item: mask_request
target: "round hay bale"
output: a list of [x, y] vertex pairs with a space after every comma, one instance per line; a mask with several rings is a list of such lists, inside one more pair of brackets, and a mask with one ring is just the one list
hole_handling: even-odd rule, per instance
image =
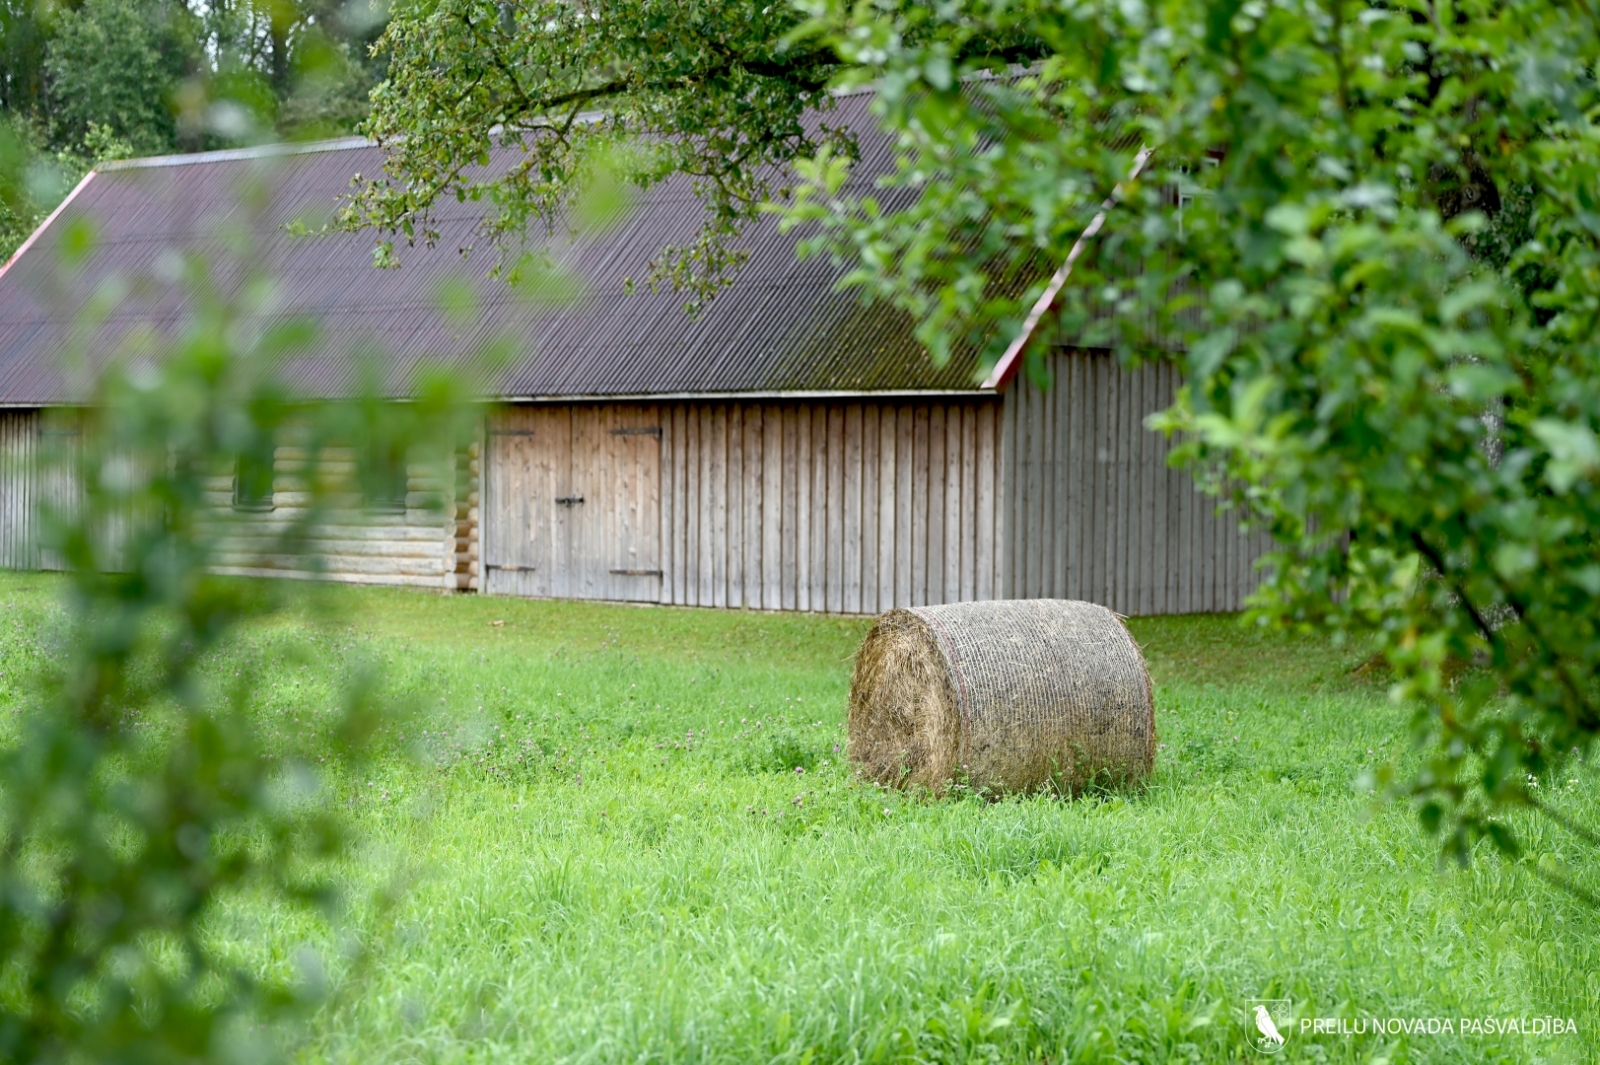
[[1142, 780], [1152, 769], [1155, 740], [1153, 696], [1145, 661], [1122, 620], [1105, 606], [1065, 599], [978, 602], [892, 610], [880, 616], [859, 650], [851, 688], [848, 721], [849, 756], [863, 777], [894, 787], [925, 786], [938, 795], [957, 779], [989, 796], [1042, 789], [1077, 795], [1090, 782], [1124, 783]]

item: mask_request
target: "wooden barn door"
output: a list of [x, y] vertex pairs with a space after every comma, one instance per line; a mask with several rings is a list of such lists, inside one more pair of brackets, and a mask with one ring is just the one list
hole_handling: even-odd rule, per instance
[[556, 597], [657, 601], [660, 597], [660, 428], [655, 408], [626, 405], [523, 407], [500, 415], [491, 428], [486, 517], [484, 588], [490, 593]]
[[568, 507], [573, 519], [570, 566], [575, 587], [566, 594], [578, 598], [655, 601], [661, 599], [660, 512], [661, 427], [656, 407], [629, 405], [606, 405], [574, 409], [572, 442], [571, 491], [577, 501]]

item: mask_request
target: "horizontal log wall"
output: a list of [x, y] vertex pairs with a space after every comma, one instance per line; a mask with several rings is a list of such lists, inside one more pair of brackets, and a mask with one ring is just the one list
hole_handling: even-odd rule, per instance
[[1128, 372], [1104, 352], [1065, 351], [1049, 358], [1053, 384], [1047, 391], [1020, 377], [1007, 393], [1003, 444], [1009, 477], [1006, 504], [1009, 530], [1003, 588], [1013, 597], [1060, 597], [1096, 601], [1126, 615], [1235, 611], [1259, 582], [1253, 563], [1270, 547], [1266, 532], [1240, 533], [1236, 516], [1216, 513], [1217, 500], [1198, 491], [1188, 473], [1167, 467], [1168, 440], [1143, 426], [1144, 418], [1171, 405], [1180, 378], [1169, 361]]
[[[274, 510], [262, 513], [235, 512], [231, 476], [212, 477], [206, 495], [212, 511], [204, 522], [221, 538], [218, 573], [255, 576], [319, 577], [343, 582], [412, 585], [444, 589], [457, 587], [458, 543], [453, 485], [439, 483], [437, 475], [420, 467], [412, 470], [406, 514], [370, 513], [355, 496], [318, 526], [300, 550], [290, 550], [280, 539], [285, 528], [304, 515], [307, 496], [296, 484], [305, 456], [293, 447], [279, 447], [275, 459]], [[79, 430], [65, 417], [32, 411], [0, 412], [0, 567], [21, 570], [61, 568], [59, 560], [39, 548], [39, 517], [42, 506], [68, 513], [79, 503], [79, 492], [71, 471], [82, 441]], [[121, 565], [114, 544], [138, 523], [131, 516], [115, 515], [106, 531], [112, 568]], [[329, 453], [325, 472], [351, 472], [351, 454]], [[468, 537], [476, 537], [474, 521]]]
[[[244, 576], [273, 576], [364, 584], [404, 585], [453, 590], [457, 587], [458, 527], [453, 483], [440, 478], [438, 468], [413, 465], [409, 470], [405, 513], [385, 513], [365, 508], [357, 492], [325, 501], [325, 514], [298, 548], [290, 551], [280, 537], [294, 523], [305, 521], [310, 497], [302, 477], [307, 457], [301, 448], [280, 445], [275, 452], [273, 510], [258, 513], [233, 510], [233, 477], [222, 475], [209, 479], [204, 498], [211, 511], [210, 524], [220, 541], [216, 573]], [[356, 454], [344, 449], [329, 449], [319, 457], [320, 475], [354, 481]]]
[[463, 591], [478, 591], [482, 586], [482, 547], [480, 535], [482, 449], [480, 441], [474, 439], [466, 448], [458, 450], [456, 467], [455, 522], [455, 589]]
[[689, 605], [868, 613], [904, 606], [992, 598], [998, 593], [1000, 404], [982, 398], [952, 400], [770, 403], [750, 402], [679, 403], [663, 407], [662, 479], [663, 601]]

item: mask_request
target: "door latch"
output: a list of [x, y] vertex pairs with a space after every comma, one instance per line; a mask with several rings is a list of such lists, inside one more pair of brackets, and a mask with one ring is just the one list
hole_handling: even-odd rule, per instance
[[569, 496], [565, 497], [558, 497], [555, 501], [557, 505], [569, 507], [584, 503], [584, 497], [580, 496]]

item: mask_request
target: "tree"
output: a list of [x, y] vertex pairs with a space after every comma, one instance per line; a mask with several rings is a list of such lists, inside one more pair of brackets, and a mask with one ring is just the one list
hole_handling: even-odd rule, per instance
[[0, 5], [0, 147], [23, 194], [0, 203], [0, 256], [8, 256], [90, 167], [110, 158], [218, 148], [279, 138], [306, 139], [347, 134], [366, 116], [368, 91], [383, 76], [384, 60], [369, 53], [388, 13], [380, 0], [233, 0], [186, 4], [180, 0], [90, 0], [61, 9], [45, 0], [8, 0]]
[[[376, 91], [369, 130], [391, 148], [388, 177], [367, 187], [346, 220], [417, 238], [441, 194], [485, 200], [488, 232], [505, 239], [536, 218], [550, 221], [583, 178], [586, 154], [611, 138], [638, 137], [652, 147], [638, 180], [693, 173], [709, 212], [699, 246], [665, 252], [657, 270], [708, 297], [737, 262], [738, 228], [787, 185], [760, 168], [792, 163], [802, 177], [789, 218], [822, 227], [806, 246], [858, 265], [850, 280], [911, 312], [936, 358], [960, 329], [1015, 320], [1044, 284], [1017, 303], [996, 292], [991, 277], [1039, 258], [1059, 265], [1110, 196], [1110, 221], [1065, 288], [1062, 313], [1084, 342], [1115, 346], [1127, 360], [1176, 358], [1188, 382], [1160, 427], [1184, 434], [1183, 456], [1243, 519], [1269, 525], [1278, 545], [1257, 608], [1264, 619], [1375, 637], [1430, 756], [1415, 778], [1393, 782], [1459, 857], [1485, 836], [1514, 851], [1504, 808], [1540, 807], [1539, 776], [1591, 748], [1600, 716], [1600, 350], [1600, 149], [1595, 126], [1600, 29], [1593, 7], [1534, 0], [1156, 0], [1150, 3], [960, 0], [935, 5], [807, 0], [804, 19], [779, 6], [642, 0], [586, 5], [424, 0], [400, 8], [381, 43], [391, 54], [391, 80]], [[850, 145], [801, 133], [798, 116], [837, 86], [870, 84], [899, 156], [897, 209], [844, 193]], [[473, 170], [500, 136], [526, 153], [508, 172]], [[1154, 320], [1178, 345], [1161, 349], [1129, 323]]]
[[[488, 200], [487, 233], [493, 239], [512, 242], [532, 225], [553, 225], [596, 161], [625, 144], [624, 174], [644, 185], [676, 172], [691, 175], [706, 207], [706, 222], [693, 245], [665, 248], [651, 266], [650, 279], [688, 291], [691, 303], [710, 298], [743, 261], [735, 241], [743, 226], [785, 189], [787, 164], [828, 147], [847, 156], [854, 148], [846, 132], [826, 127], [809, 133], [800, 122], [808, 108], [827, 108], [832, 81], [846, 70], [828, 42], [789, 43], [803, 16], [788, 5], [757, 0], [619, 0], [591, 6], [546, 0], [523, 4], [488, 0], [420, 0], [399, 8], [377, 47], [390, 58], [389, 78], [375, 89], [367, 132], [390, 149], [390, 182], [368, 183], [348, 219], [410, 239], [433, 239], [428, 210], [441, 195]], [[1009, 40], [976, 35], [962, 44], [962, 55], [998, 62], [1031, 54]], [[526, 154], [509, 172], [485, 175], [472, 169], [499, 143], [515, 145]]]
[[107, 127], [113, 135], [129, 142], [139, 154], [161, 154], [178, 146], [175, 90], [200, 62], [198, 25], [181, 5], [160, 0], [86, 0], [82, 7], [62, 13], [47, 55], [53, 140], [62, 145], [81, 145], [93, 122]]
[[0, 110], [13, 114], [28, 114], [42, 109], [45, 93], [44, 51], [50, 30], [49, 9], [30, 0], [4, 0], [0, 5]]

